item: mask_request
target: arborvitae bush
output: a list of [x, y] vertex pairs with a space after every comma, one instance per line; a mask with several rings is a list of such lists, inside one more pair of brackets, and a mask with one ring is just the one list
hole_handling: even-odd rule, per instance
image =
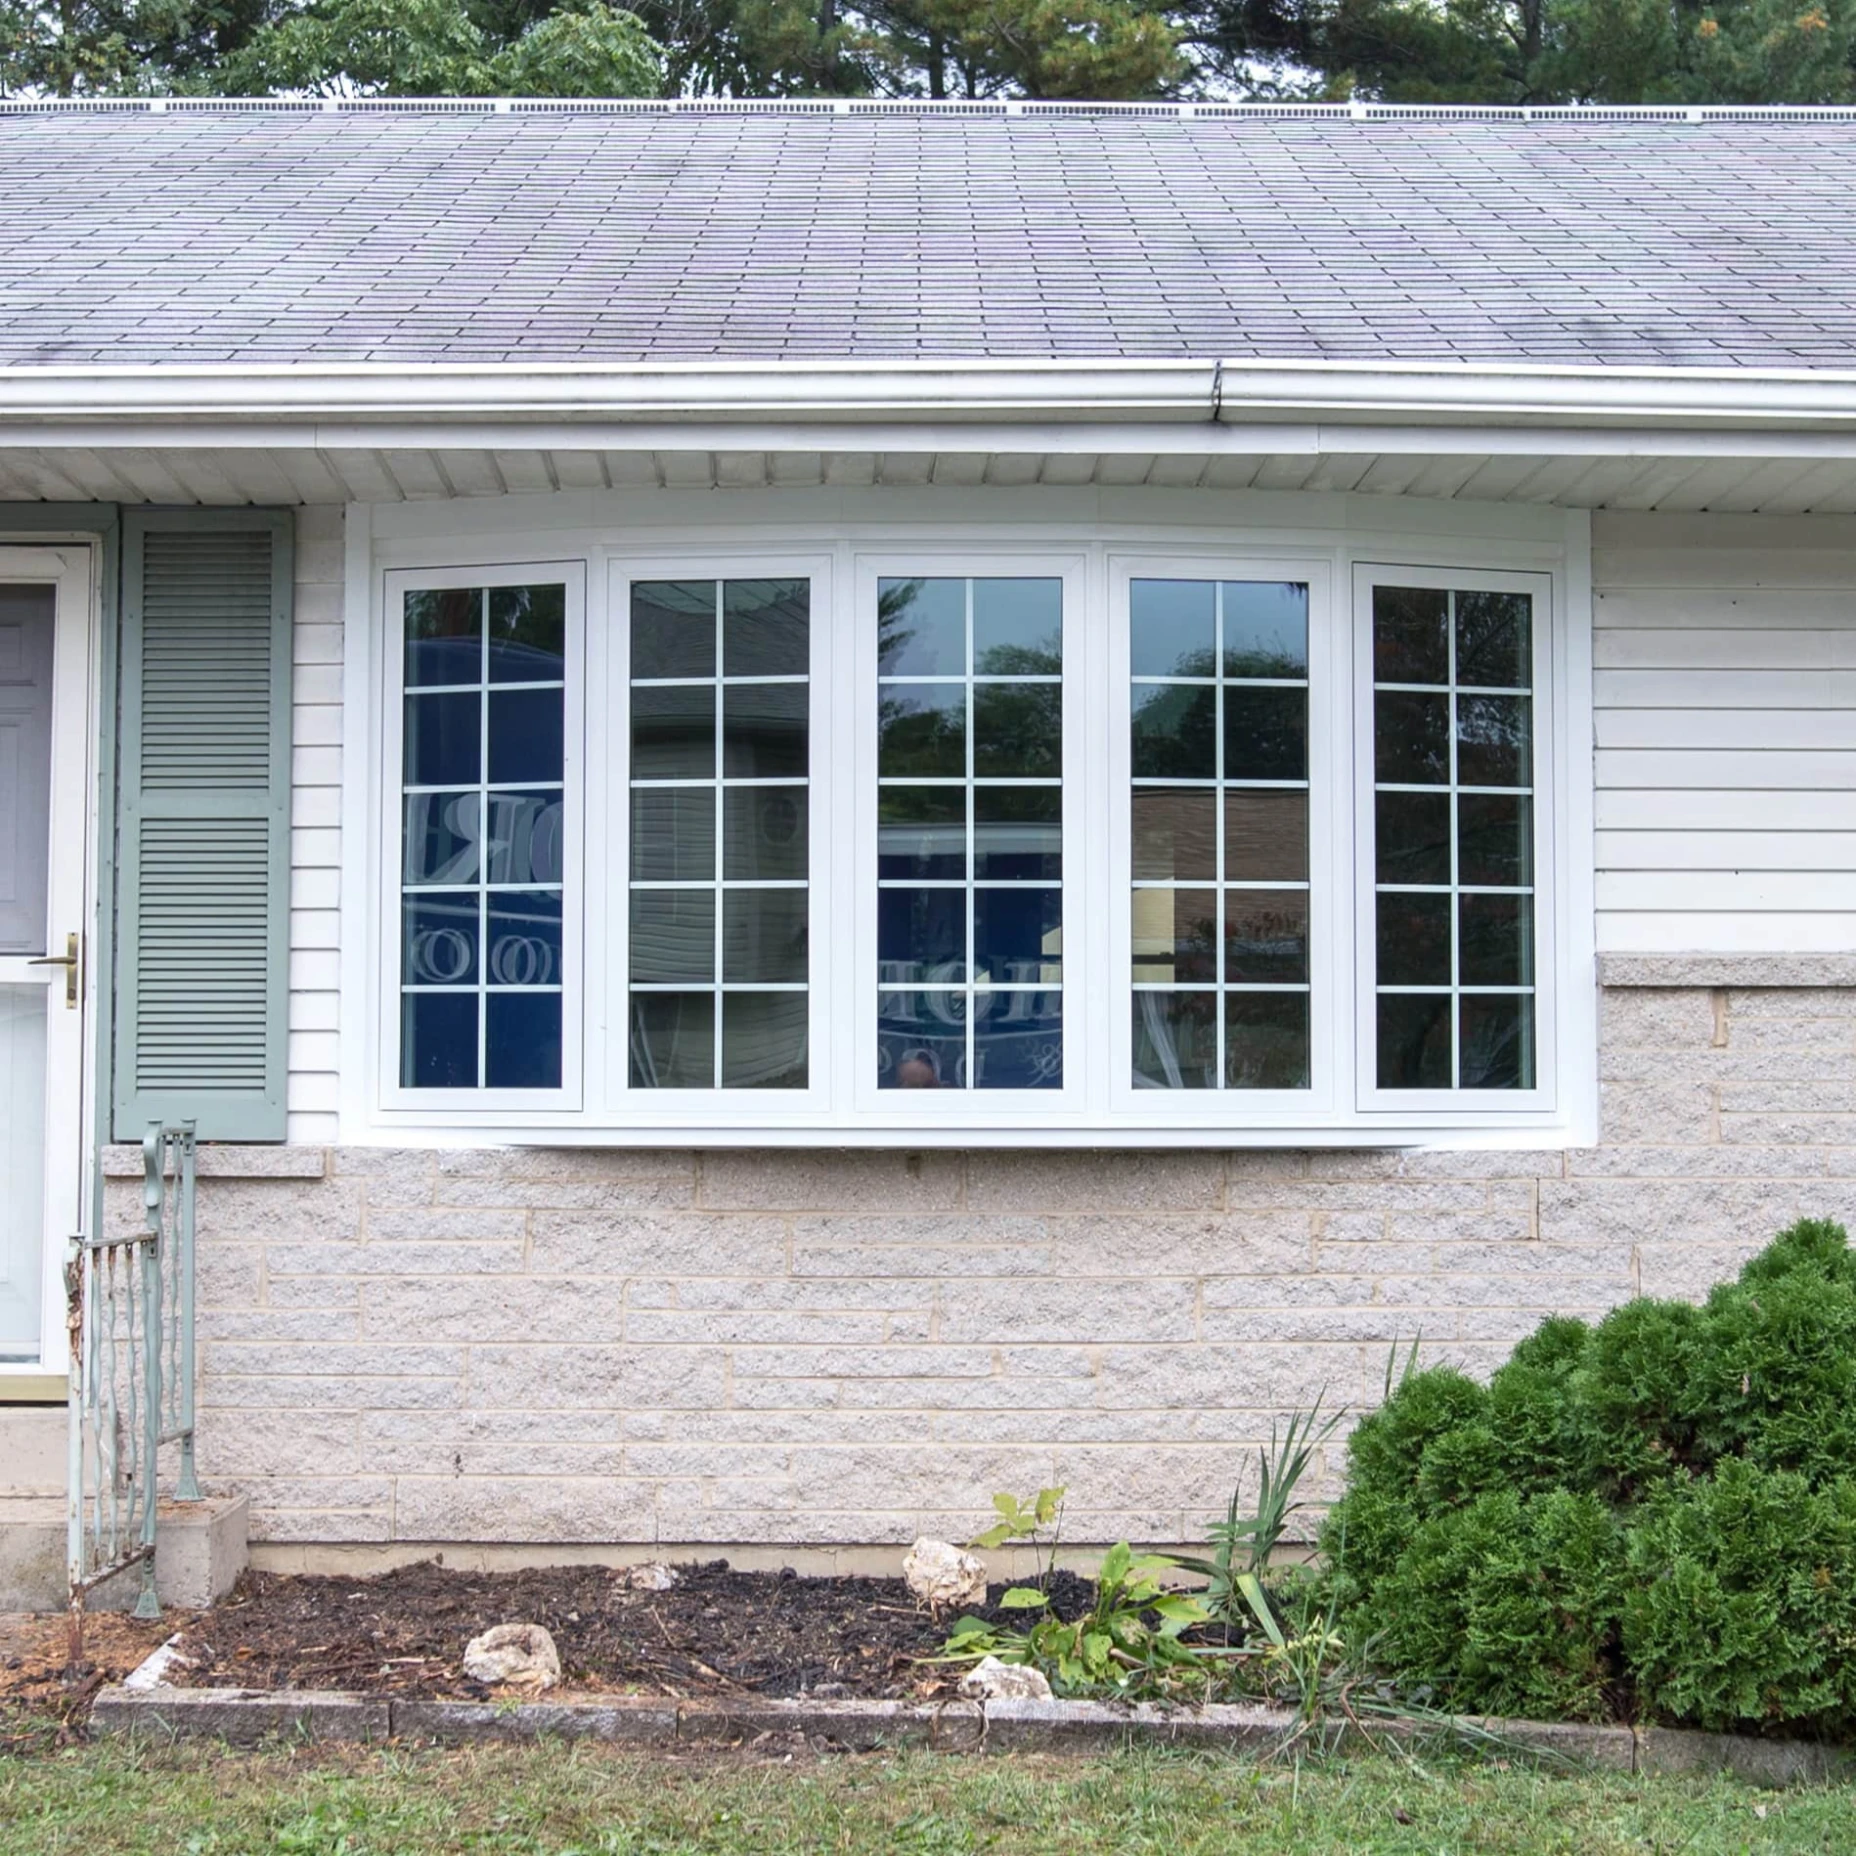
[[1595, 1720], [1624, 1716], [1724, 1730], [1787, 1729], [1856, 1738], [1856, 1257], [1841, 1226], [1807, 1219], [1785, 1232], [1701, 1307], [1639, 1298], [1594, 1325], [1548, 1319], [1482, 1387], [1451, 1367], [1409, 1372], [1351, 1437], [1349, 1487], [1324, 1524], [1323, 1544], [1348, 1642], [1414, 1690], [1460, 1710]]

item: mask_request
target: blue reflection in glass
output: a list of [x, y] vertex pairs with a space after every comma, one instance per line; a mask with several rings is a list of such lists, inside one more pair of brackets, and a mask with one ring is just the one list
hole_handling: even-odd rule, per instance
[[1051, 983], [1060, 977], [1062, 890], [1055, 888], [976, 889], [974, 893], [974, 958], [976, 971], [1005, 984]]
[[494, 783], [559, 781], [563, 771], [563, 692], [559, 689], [495, 691], [489, 696], [489, 782]]
[[975, 994], [973, 1086], [982, 1089], [1060, 1088], [1062, 1084], [1062, 995], [1057, 991], [984, 991]]
[[403, 911], [402, 980], [409, 985], [475, 985], [478, 975], [478, 893], [428, 895], [408, 900]]
[[422, 589], [406, 593], [404, 604], [405, 632], [405, 683], [408, 688], [439, 685], [474, 685], [482, 680], [481, 627], [483, 596], [481, 589]]
[[1297, 678], [1307, 675], [1307, 586], [1299, 583], [1228, 582], [1223, 586], [1223, 638], [1224, 666], [1227, 676], [1254, 678]]
[[478, 995], [474, 992], [403, 993], [402, 998], [401, 1054], [401, 1084], [408, 1089], [476, 1088], [477, 1082]]
[[966, 671], [966, 581], [956, 578], [881, 579], [878, 586], [878, 627], [879, 675], [963, 676]]
[[956, 992], [884, 991], [878, 993], [878, 1085], [885, 1089], [962, 1089], [966, 1086], [965, 994]]
[[488, 1088], [551, 1089], [561, 1086], [561, 995], [557, 993], [489, 993], [486, 998], [485, 1080]]
[[522, 892], [496, 891], [487, 897], [487, 980], [492, 985], [559, 985], [562, 979], [562, 900], [559, 892]]
[[404, 784], [421, 786], [476, 785], [480, 776], [480, 700], [475, 692], [422, 695], [405, 697]]
[[1130, 586], [1130, 625], [1131, 673], [1136, 676], [1187, 676], [1209, 678], [1215, 673], [1215, 598], [1213, 582], [1188, 580], [1136, 579]]
[[952, 981], [963, 976], [966, 956], [966, 897], [963, 889], [911, 888], [878, 891], [878, 956], [884, 978], [894, 984], [922, 980]]
[[992, 676], [1060, 674], [1062, 666], [1062, 582], [1056, 579], [1007, 578], [973, 580], [973, 649], [975, 670]]

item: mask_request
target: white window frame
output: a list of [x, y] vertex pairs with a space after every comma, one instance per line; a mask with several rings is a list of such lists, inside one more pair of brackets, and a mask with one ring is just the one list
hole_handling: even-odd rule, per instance
[[[1589, 519], [1581, 512], [1413, 503], [1394, 498], [1192, 492], [944, 491], [763, 492], [725, 500], [678, 491], [350, 508], [347, 526], [340, 1138], [360, 1144], [523, 1143], [698, 1146], [1566, 1146], [1596, 1139], [1597, 1105], [1591, 830]], [[1027, 572], [1064, 580], [1064, 1087], [1051, 1091], [907, 1091], [876, 1088], [875, 579], [915, 572], [961, 576]], [[625, 704], [630, 579], [775, 576], [811, 579], [810, 1070], [805, 1090], [643, 1090], [628, 1082], [629, 729]], [[1310, 589], [1311, 1089], [1135, 1091], [1131, 1076], [1128, 581], [1144, 577], [1305, 580]], [[1372, 682], [1357, 615], [1360, 573], [1396, 572], [1426, 585], [1550, 582], [1549, 610], [1537, 620], [1536, 755], [1551, 756], [1551, 825], [1539, 815], [1539, 1088], [1530, 1092], [1370, 1092], [1370, 849], [1371, 759], [1358, 759]], [[567, 732], [568, 966], [561, 1092], [404, 1090], [398, 1087], [400, 600], [405, 586], [520, 584], [546, 576], [570, 586]]]
[[[1353, 572], [1354, 662], [1354, 750], [1357, 859], [1354, 868], [1357, 970], [1355, 1039], [1357, 1103], [1359, 1114], [1450, 1125], [1529, 1111], [1551, 1115], [1556, 1109], [1558, 1084], [1559, 926], [1555, 904], [1561, 893], [1557, 789], [1562, 761], [1554, 669], [1557, 602], [1550, 573], [1356, 561]], [[1377, 1082], [1373, 590], [1379, 586], [1522, 593], [1532, 595], [1534, 904], [1535, 1087], [1531, 1089], [1400, 1090], [1381, 1088]]]
[[[384, 578], [382, 642], [390, 677], [391, 698], [381, 705], [381, 762], [383, 799], [391, 799], [391, 811], [381, 831], [383, 907], [378, 910], [379, 982], [384, 999], [378, 1025], [382, 1107], [471, 1116], [579, 1113], [584, 1101], [582, 1074], [586, 1013], [569, 1010], [571, 1000], [584, 999], [586, 882], [584, 813], [587, 785], [580, 745], [584, 737], [586, 562], [578, 558], [390, 571]], [[550, 584], [565, 585], [565, 686], [563, 694], [562, 1071], [558, 1089], [422, 1089], [405, 1087], [400, 1080], [401, 877], [403, 866], [404, 595], [410, 591]]]

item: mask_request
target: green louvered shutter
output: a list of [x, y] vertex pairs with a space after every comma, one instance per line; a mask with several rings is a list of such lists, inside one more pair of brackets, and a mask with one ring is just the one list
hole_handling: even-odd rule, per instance
[[125, 512], [118, 762], [113, 1111], [116, 1139], [139, 1139], [149, 1120], [196, 1119], [202, 1139], [281, 1142], [286, 1134], [290, 761], [291, 516], [281, 512], [239, 511]]

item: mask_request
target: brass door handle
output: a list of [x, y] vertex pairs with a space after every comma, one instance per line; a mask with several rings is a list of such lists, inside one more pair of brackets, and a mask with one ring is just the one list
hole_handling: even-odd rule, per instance
[[65, 1001], [68, 1008], [74, 1008], [78, 1000], [79, 974], [81, 965], [80, 938], [77, 933], [67, 935], [67, 952], [61, 956], [47, 956], [30, 958], [26, 964], [34, 966], [54, 966], [64, 968], [66, 973]]

